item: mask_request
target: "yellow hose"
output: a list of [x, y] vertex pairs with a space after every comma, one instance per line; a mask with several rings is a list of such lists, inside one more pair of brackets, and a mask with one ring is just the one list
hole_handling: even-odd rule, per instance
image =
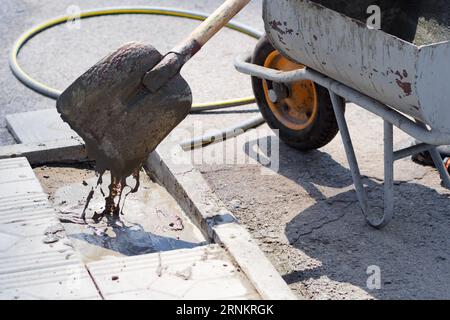
[[[20, 81], [33, 90], [48, 97], [56, 99], [60, 95], [61, 91], [46, 85], [33, 78], [24, 71], [19, 64], [17, 57], [25, 43], [39, 33], [49, 28], [67, 22], [75, 17], [70, 16], [64, 16], [48, 20], [28, 30], [18, 38], [13, 47], [10, 54], [10, 67], [14, 74]], [[145, 14], [171, 16], [204, 21], [207, 17], [207, 15], [190, 11], [178, 9], [147, 7], [121, 7], [117, 8], [113, 8], [97, 9], [90, 11], [80, 13], [79, 19], [100, 16], [122, 14]], [[195, 104], [193, 106], [193, 111], [202, 111], [229, 107], [234, 106], [250, 104], [255, 102], [255, 97], [244, 97], [244, 98]], [[226, 27], [257, 39], [263, 34], [259, 32], [239, 23], [231, 22]]]

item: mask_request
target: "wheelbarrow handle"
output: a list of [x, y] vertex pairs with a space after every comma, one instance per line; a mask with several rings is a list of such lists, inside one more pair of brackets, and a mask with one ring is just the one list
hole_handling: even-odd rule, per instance
[[144, 76], [143, 83], [151, 92], [155, 92], [180, 71], [184, 64], [188, 61], [220, 30], [238, 13], [252, 0], [227, 0], [204, 21], [181, 43], [174, 48], [153, 68]]

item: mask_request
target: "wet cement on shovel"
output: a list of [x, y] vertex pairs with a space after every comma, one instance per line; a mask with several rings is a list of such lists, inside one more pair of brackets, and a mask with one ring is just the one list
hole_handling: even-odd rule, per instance
[[107, 170], [111, 172], [111, 182], [109, 186], [109, 194], [105, 199], [105, 210], [94, 218], [99, 221], [104, 215], [119, 217], [121, 203], [126, 197], [122, 193], [126, 185], [126, 178], [133, 175], [137, 184], [130, 192], [136, 192], [139, 188], [139, 171], [148, 156], [169, 133], [188, 115], [192, 104], [192, 93], [186, 81], [178, 74], [153, 94], [142, 84], [142, 80], [147, 71], [151, 70], [163, 57], [153, 46], [132, 42], [123, 46], [93, 66], [62, 93], [57, 102], [57, 109], [64, 121], [84, 139], [89, 158], [96, 161], [96, 169], [99, 174], [97, 186], [91, 192], [89, 199], [102, 182], [102, 176]]
[[[92, 218], [94, 222], [99, 222], [104, 216], [108, 216], [110, 218], [119, 219], [126, 200], [127, 196], [132, 193], [136, 193], [139, 189], [140, 183], [140, 167], [132, 175], [135, 181], [135, 185], [129, 192], [124, 195], [123, 190], [128, 186], [126, 181], [127, 177], [123, 177], [120, 181], [117, 177], [111, 176], [111, 180], [109, 186], [108, 185], [109, 193], [107, 197], [101, 187], [103, 180], [103, 173], [100, 174], [95, 187], [96, 188], [92, 187], [86, 199], [86, 202], [82, 213], [81, 218], [86, 223], [86, 212], [88, 209], [90, 203], [94, 197], [96, 191], [100, 186], [100, 191], [105, 198], [105, 204], [103, 212], [96, 212]], [[122, 207], [120, 205], [122, 201]]]

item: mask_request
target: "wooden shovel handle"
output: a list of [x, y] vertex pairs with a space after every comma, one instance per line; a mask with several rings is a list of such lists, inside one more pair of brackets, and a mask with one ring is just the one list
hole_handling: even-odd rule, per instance
[[162, 86], [171, 78], [180, 71], [181, 67], [188, 61], [220, 30], [238, 13], [252, 0], [227, 0], [193, 31], [184, 41], [174, 48], [162, 59], [160, 63], [147, 73], [143, 80], [144, 85], [151, 91], [154, 92]]
[[199, 45], [202, 46], [205, 44], [221, 29], [237, 14], [251, 1], [249, 0], [227, 0], [206, 19], [201, 25], [197, 27], [185, 41], [187, 45], [193, 40]]

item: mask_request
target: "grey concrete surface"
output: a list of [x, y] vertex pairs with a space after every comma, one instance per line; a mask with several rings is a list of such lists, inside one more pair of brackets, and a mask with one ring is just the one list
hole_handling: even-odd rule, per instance
[[[19, 62], [30, 75], [51, 86], [62, 89], [105, 55], [116, 49], [125, 42], [136, 40], [153, 44], [161, 52], [167, 51], [191, 31], [200, 22], [170, 17], [135, 15], [101, 17], [83, 20], [80, 29], [68, 29], [65, 24], [48, 30], [32, 39], [24, 48], [19, 57]], [[67, 8], [72, 5], [77, 5], [83, 10], [104, 7], [133, 5], [175, 7], [210, 13], [223, 2], [219, 0], [155, 0], [151, 1], [141, 0], [100, 0], [96, 1], [82, 0], [3, 0], [0, 7], [0, 145], [13, 144], [14, 140], [5, 127], [5, 114], [49, 108], [55, 107], [55, 102], [36, 93], [20, 84], [9, 70], [8, 61], [9, 50], [18, 36], [27, 29], [47, 19], [67, 14]], [[237, 73], [232, 64], [233, 59], [236, 54], [253, 48], [255, 41], [234, 31], [224, 30], [204, 48], [202, 52], [184, 68], [183, 74], [192, 87], [195, 102], [204, 102], [217, 99], [219, 100], [251, 95], [251, 87], [248, 78]], [[262, 31], [261, 0], [255, 0], [237, 16], [238, 20]], [[225, 121], [236, 122], [232, 116]], [[218, 113], [223, 120], [223, 113]]]
[[[339, 136], [323, 149], [303, 154], [280, 142], [278, 170], [267, 169], [259, 162], [267, 157], [267, 152], [259, 151], [260, 161], [253, 154], [247, 164], [222, 165], [220, 160], [223, 153], [242, 155], [249, 158], [249, 148], [254, 148], [258, 142], [263, 145], [267, 136], [273, 136], [272, 131], [265, 125], [258, 130], [258, 137], [249, 132], [246, 139], [232, 140], [193, 152], [195, 159], [219, 158], [218, 164], [197, 162], [198, 166], [215, 192], [228, 208], [246, 226], [290, 286], [295, 292], [309, 299], [450, 299], [449, 207], [450, 191], [441, 187], [439, 175], [434, 168], [420, 166], [407, 159], [395, 162], [395, 208], [393, 221], [383, 230], [375, 230], [367, 225], [357, 201], [341, 140]], [[346, 113], [356, 153], [372, 205], [378, 212], [382, 206], [383, 152], [382, 120], [352, 104], [348, 104]], [[368, 269], [372, 265], [380, 268], [381, 287], [375, 290], [367, 285], [369, 278]], [[404, 147], [411, 142], [405, 134], [395, 129], [394, 140], [396, 148]], [[269, 176], [265, 170], [273, 171]]]

